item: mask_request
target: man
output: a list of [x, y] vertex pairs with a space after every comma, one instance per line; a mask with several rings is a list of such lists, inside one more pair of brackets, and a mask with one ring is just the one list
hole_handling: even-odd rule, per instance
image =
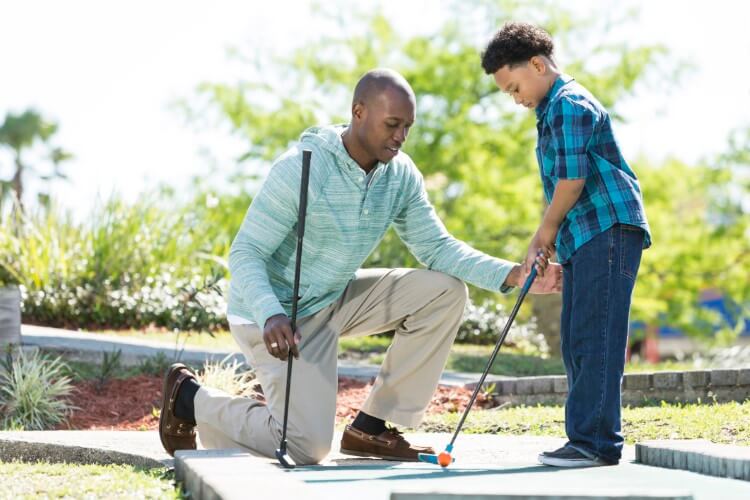
[[[168, 452], [196, 447], [195, 425], [205, 448], [239, 447], [272, 458], [281, 438], [288, 354], [294, 355], [287, 435], [289, 456], [298, 464], [316, 464], [329, 453], [334, 430], [337, 387], [337, 343], [339, 336], [357, 336], [395, 330], [395, 337], [368, 398], [355, 420], [345, 429], [340, 451], [350, 454], [414, 462], [419, 452], [434, 453], [431, 448], [414, 446], [395, 428], [386, 426], [386, 421], [405, 426], [417, 426], [435, 389], [461, 320], [468, 294], [464, 281], [486, 289], [508, 291], [525, 280], [520, 265], [488, 256], [451, 237], [429, 203], [422, 176], [410, 158], [400, 150], [416, 117], [415, 93], [403, 77], [390, 69], [375, 69], [364, 75], [355, 87], [350, 125], [310, 128], [301, 135], [300, 142], [278, 158], [249, 209], [229, 254], [231, 280], [228, 314], [230, 330], [260, 380], [266, 403], [232, 396], [197, 384], [193, 373], [182, 365], [174, 365], [166, 375], [160, 426], [161, 440]], [[305, 240], [302, 254], [298, 330], [292, 333], [289, 317], [296, 250], [296, 227], [303, 148], [312, 150]], [[391, 225], [413, 254], [429, 269], [359, 269]], [[560, 291], [560, 267], [540, 258], [538, 264], [541, 274], [530, 291], [534, 294]]]

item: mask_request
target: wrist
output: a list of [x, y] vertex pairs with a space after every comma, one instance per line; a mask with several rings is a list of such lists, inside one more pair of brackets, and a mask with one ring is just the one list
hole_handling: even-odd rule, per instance
[[556, 234], [558, 230], [562, 220], [557, 220], [556, 218], [549, 216], [551, 217], [545, 217], [542, 222], [538, 231], [551, 231]]
[[513, 267], [506, 277], [502, 287], [516, 287], [520, 286], [522, 271], [522, 267], [519, 263], [513, 266]]
[[280, 313], [269, 317], [266, 321], [264, 327], [266, 326], [273, 321], [274, 321], [282, 317], [286, 317], [286, 315], [284, 314]]

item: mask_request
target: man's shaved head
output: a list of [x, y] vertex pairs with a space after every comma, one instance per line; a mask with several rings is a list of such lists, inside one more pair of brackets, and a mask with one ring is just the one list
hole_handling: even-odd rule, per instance
[[413, 100], [415, 100], [412, 88], [402, 75], [393, 70], [385, 68], [379, 68], [371, 70], [364, 74], [355, 87], [354, 92], [352, 105], [359, 103], [368, 104], [374, 98], [388, 89], [394, 89], [403, 92]]
[[386, 164], [398, 155], [416, 118], [416, 99], [410, 84], [398, 73], [389, 69], [374, 69], [369, 71], [360, 79], [355, 88], [352, 105], [352, 120], [342, 136], [343, 143], [349, 154], [365, 171], [369, 171], [379, 162]]

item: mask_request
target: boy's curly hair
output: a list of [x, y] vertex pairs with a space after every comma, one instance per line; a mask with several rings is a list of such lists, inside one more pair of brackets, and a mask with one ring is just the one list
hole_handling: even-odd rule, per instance
[[481, 56], [483, 69], [488, 74], [493, 74], [505, 65], [512, 67], [525, 63], [534, 56], [543, 55], [551, 58], [554, 47], [552, 38], [545, 30], [533, 24], [522, 22], [507, 22], [491, 39]]

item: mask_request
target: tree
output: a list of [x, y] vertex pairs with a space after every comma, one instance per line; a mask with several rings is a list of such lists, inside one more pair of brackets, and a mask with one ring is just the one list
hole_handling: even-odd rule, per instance
[[[559, 47], [569, 48], [561, 65], [600, 98], [616, 119], [620, 116], [617, 103], [633, 92], [637, 83], [658, 72], [660, 82], [676, 80], [682, 65], [667, 59], [663, 47], [602, 43], [611, 24], [634, 21], [634, 17], [598, 13], [590, 19], [579, 19], [550, 2], [523, 3], [476, 0], [450, 4], [456, 15], [434, 34], [403, 39], [381, 13], [347, 16], [334, 4], [337, 13], [328, 16], [341, 22], [337, 35], [309, 43], [285, 57], [272, 58], [262, 55], [252, 59], [245, 81], [238, 83], [203, 83], [199, 90], [205, 108], [197, 114], [213, 111], [229, 123], [233, 132], [249, 141], [245, 159], [262, 168], [300, 135], [304, 127], [323, 122], [342, 122], [348, 120], [352, 86], [366, 70], [383, 65], [399, 70], [411, 83], [417, 96], [417, 121], [404, 148], [423, 172], [431, 199], [449, 230], [457, 237], [486, 252], [511, 259], [521, 259], [543, 212], [543, 196], [534, 154], [535, 126], [533, 114], [519, 112], [508, 98], [500, 96], [491, 78], [485, 76], [478, 61], [482, 45], [504, 21], [515, 18], [530, 19], [549, 29]], [[664, 189], [680, 187], [669, 180], [671, 175], [686, 175], [689, 186], [711, 179], [712, 190], [725, 186], [729, 178], [706, 168], [677, 167], [675, 163], [635, 169], [645, 184], [647, 213], [655, 222], [655, 249], [646, 252], [634, 308], [634, 318], [649, 321], [669, 321], [678, 327], [688, 324], [688, 296], [694, 299], [707, 280], [696, 282], [687, 274], [673, 274], [668, 288], [658, 285], [664, 271], [681, 264], [680, 255], [665, 249], [679, 245], [680, 233], [672, 231], [678, 195], [663, 197]], [[368, 261], [368, 265], [391, 266], [417, 265], [391, 231]], [[556, 344], [554, 329], [559, 326], [559, 304], [554, 299], [536, 298], [535, 313], [542, 318], [551, 345]], [[702, 235], [712, 239], [708, 248], [719, 248], [736, 236], [733, 228], [727, 226]], [[697, 272], [711, 273], [713, 264], [696, 251], [689, 252]], [[715, 197], [705, 198], [716, 213], [725, 213]], [[474, 300], [499, 296], [473, 289]], [[697, 220], [690, 228], [701, 229]]]
[[[19, 213], [23, 213], [24, 178], [26, 174], [34, 174], [44, 181], [50, 181], [54, 179], [65, 179], [66, 177], [61, 170], [61, 163], [71, 158], [70, 153], [52, 144], [52, 137], [58, 130], [58, 124], [44, 119], [36, 110], [30, 109], [18, 115], [10, 113], [6, 114], [5, 120], [0, 127], [0, 145], [10, 149], [13, 157], [14, 173], [10, 180], [0, 180], [0, 212], [2, 208], [2, 204], [13, 192], [17, 201], [17, 209]], [[45, 171], [38, 170], [38, 166], [27, 163], [23, 156], [26, 151], [31, 149], [39, 143], [45, 151], [46, 159], [50, 168]], [[38, 193], [39, 201], [45, 205], [49, 203], [49, 196], [45, 193]]]

